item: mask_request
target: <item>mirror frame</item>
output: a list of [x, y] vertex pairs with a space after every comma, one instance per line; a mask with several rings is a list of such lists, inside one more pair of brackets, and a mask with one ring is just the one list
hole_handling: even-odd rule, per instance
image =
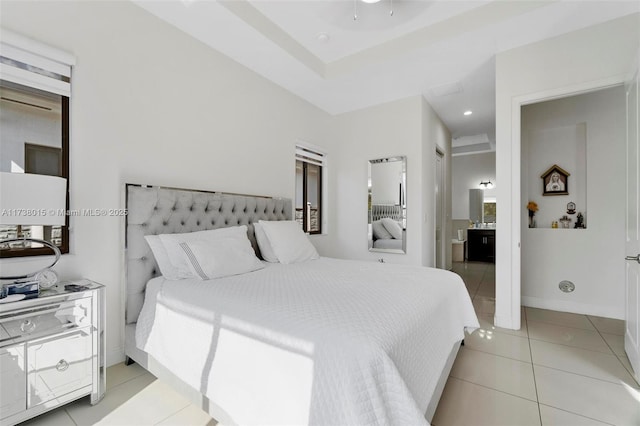
[[[369, 252], [376, 252], [402, 254], [406, 254], [406, 248], [407, 208], [407, 156], [392, 156], [384, 158], [368, 160], [368, 193], [367, 222], [368, 230], [367, 236]], [[402, 162], [402, 177], [400, 183], [400, 188], [398, 196], [398, 204], [393, 205], [388, 204], [389, 208], [394, 209], [400, 208], [402, 224], [402, 229], [403, 235], [401, 248], [396, 249], [392, 248], [377, 248], [373, 247], [374, 244], [372, 226], [373, 222], [372, 185], [372, 166], [376, 164], [390, 163], [393, 162]]]

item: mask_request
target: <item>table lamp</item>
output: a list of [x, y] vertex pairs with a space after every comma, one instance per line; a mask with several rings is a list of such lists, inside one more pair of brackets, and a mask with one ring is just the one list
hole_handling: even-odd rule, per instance
[[[25, 173], [16, 173], [0, 172], [0, 225], [23, 225], [44, 226], [65, 225], [66, 215], [66, 179], [59, 177]], [[57, 263], [61, 255], [59, 248], [50, 242], [34, 238], [14, 238], [10, 239], [0, 240], [0, 244], [8, 244], [13, 242], [30, 241], [51, 248], [55, 255], [54, 261], [48, 266], [23, 275], [9, 276], [0, 276], [4, 280], [15, 280], [26, 279], [52, 267]]]

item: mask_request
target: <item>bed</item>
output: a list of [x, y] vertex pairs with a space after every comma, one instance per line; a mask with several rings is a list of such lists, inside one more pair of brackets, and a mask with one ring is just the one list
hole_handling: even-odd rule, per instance
[[270, 263], [253, 272], [211, 280], [188, 279], [169, 280], [159, 275], [158, 266], [143, 236], [188, 232], [246, 224], [247, 235], [259, 255], [252, 227], [258, 220], [289, 221], [292, 213], [290, 200], [127, 185], [126, 261], [126, 356], [182, 392], [223, 424], [427, 424], [432, 417], [465, 331], [479, 326], [463, 282], [456, 274], [436, 269], [322, 258], [292, 264]]
[[404, 214], [403, 206], [390, 204], [372, 204], [369, 213], [369, 232], [370, 248], [376, 249], [389, 250], [404, 252], [406, 237]]

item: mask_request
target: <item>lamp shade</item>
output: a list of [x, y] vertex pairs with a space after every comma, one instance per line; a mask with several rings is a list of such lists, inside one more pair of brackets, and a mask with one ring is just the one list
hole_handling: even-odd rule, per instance
[[0, 172], [0, 224], [5, 225], [64, 225], [66, 216], [66, 179], [59, 177], [34, 174]]

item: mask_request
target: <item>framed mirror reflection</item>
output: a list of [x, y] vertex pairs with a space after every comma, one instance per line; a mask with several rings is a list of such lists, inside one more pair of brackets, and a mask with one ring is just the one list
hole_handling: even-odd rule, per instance
[[370, 160], [368, 166], [368, 243], [369, 251], [395, 253], [406, 253], [406, 229], [407, 225], [406, 216], [406, 156], [390, 157]]
[[[0, 116], [2, 117], [0, 129], [0, 171], [7, 173], [32, 174], [62, 177], [68, 179], [69, 173], [69, 97], [12, 82], [0, 80]], [[69, 249], [68, 241], [69, 235], [68, 226], [25, 223], [17, 224], [0, 223], [0, 257], [15, 257], [51, 254], [51, 250], [27, 238], [34, 238], [47, 241], [60, 249], [61, 253], [68, 253]], [[68, 210], [68, 194], [65, 206]]]

